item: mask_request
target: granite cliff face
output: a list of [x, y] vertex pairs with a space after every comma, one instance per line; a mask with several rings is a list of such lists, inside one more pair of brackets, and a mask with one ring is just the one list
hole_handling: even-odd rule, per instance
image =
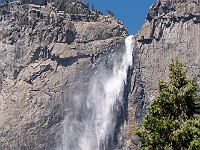
[[123, 53], [124, 40], [127, 35], [127, 31], [121, 22], [111, 17], [102, 16], [100, 12], [94, 12], [90, 11], [87, 4], [79, 2], [65, 3], [50, 3], [46, 6], [42, 6], [33, 4], [29, 4], [21, 5], [18, 1], [11, 4], [2, 6], [1, 5], [0, 25], [0, 84], [0, 150], [7, 150], [12, 149], [21, 150], [29, 150], [33, 149], [38, 150], [48, 150], [55, 149], [57, 145], [61, 142], [62, 128], [62, 122], [66, 116], [73, 113], [71, 108], [73, 104], [72, 97], [78, 93], [80, 88], [87, 90], [87, 85], [90, 77], [98, 67], [100, 61], [109, 64], [109, 56], [115, 53]]
[[[78, 93], [81, 88], [84, 92], [88, 91], [88, 82], [100, 65], [108, 68], [112, 68], [113, 60], [110, 59], [112, 54], [122, 55], [124, 48], [124, 39], [128, 35], [126, 30], [121, 22], [111, 17], [104, 16], [98, 11], [94, 12], [90, 11], [87, 4], [79, 2], [67, 1], [64, 3], [51, 2], [46, 6], [31, 4], [21, 5], [18, 1], [8, 5], [1, 6], [0, 23], [0, 114], [0, 150], [7, 150], [11, 149], [22, 150], [28, 150], [32, 149], [39, 150], [48, 150], [55, 149], [61, 142], [61, 137], [63, 130], [63, 121], [65, 117], [74, 113], [72, 109], [74, 101], [72, 97]], [[137, 142], [132, 135], [132, 129], [140, 123], [143, 117], [146, 112], [146, 108], [150, 102], [156, 95], [156, 84], [159, 79], [168, 80], [167, 76], [168, 70], [168, 62], [173, 58], [178, 57], [183, 63], [188, 71], [188, 76], [195, 76], [199, 78], [200, 74], [200, 60], [199, 56], [200, 42], [200, 5], [199, 0], [173, 0], [167, 1], [163, 0], [157, 2], [151, 6], [148, 13], [144, 24], [141, 29], [135, 37], [136, 43], [133, 53], [133, 66], [128, 73], [127, 84], [124, 90], [124, 108], [119, 115], [116, 130], [116, 141], [117, 149], [133, 149]]]
[[166, 81], [168, 80], [168, 65], [172, 58], [177, 58], [181, 60], [184, 65], [187, 72], [188, 77], [194, 76], [200, 78], [200, 0], [161, 0], [152, 5], [148, 12], [145, 23], [144, 24], [136, 36], [136, 45], [134, 50], [133, 59], [134, 64], [131, 76], [131, 82], [129, 94], [128, 121], [125, 127], [126, 132], [123, 132], [126, 134], [125, 139], [130, 139], [125, 141], [126, 149], [128, 149], [127, 145], [134, 145], [136, 141], [130, 141], [131, 138], [136, 138], [131, 135], [133, 127], [141, 123], [141, 121], [146, 112], [146, 108], [157, 93], [157, 86], [158, 80], [162, 79]]

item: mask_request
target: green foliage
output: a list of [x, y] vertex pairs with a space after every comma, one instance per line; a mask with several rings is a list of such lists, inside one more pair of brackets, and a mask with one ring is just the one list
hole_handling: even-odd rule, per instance
[[99, 17], [99, 15], [97, 11], [96, 11], [94, 15], [94, 20], [97, 21]]
[[115, 15], [113, 14], [115, 13], [110, 10], [106, 10], [106, 12], [107, 12], [109, 16], [114, 17]]
[[169, 84], [163, 81], [159, 81], [158, 87], [159, 89], [159, 96], [153, 100], [151, 104], [148, 109], [148, 113], [145, 117], [140, 128], [134, 130], [134, 134], [135, 134], [140, 138], [141, 144], [139, 149], [145, 149], [162, 150], [169, 149], [180, 150], [184, 149], [195, 150], [200, 150], [200, 98], [197, 94], [197, 88], [196, 78], [186, 79], [186, 73], [183, 69], [182, 64], [177, 60], [172, 60], [169, 66], [170, 70], [169, 76], [170, 80]]
[[92, 6], [92, 11], [95, 11], [95, 8], [93, 3]]

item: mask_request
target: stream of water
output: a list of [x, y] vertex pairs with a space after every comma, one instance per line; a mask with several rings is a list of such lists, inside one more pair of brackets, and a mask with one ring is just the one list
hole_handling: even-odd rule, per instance
[[[125, 41], [126, 48], [122, 56], [121, 61], [116, 61], [114, 64], [110, 73], [106, 75], [103, 75], [99, 73], [91, 78], [90, 83], [89, 89], [85, 101], [84, 99], [84, 104], [77, 102], [76, 105], [78, 105], [74, 108], [78, 114], [73, 117], [66, 118], [64, 122], [64, 127], [63, 142], [61, 150], [109, 150], [114, 149], [114, 145], [113, 141], [114, 131], [116, 125], [117, 119], [115, 108], [114, 110], [115, 105], [123, 105], [123, 98], [124, 86], [126, 83], [128, 69], [132, 64], [132, 52], [134, 44], [134, 36], [128, 36]], [[80, 95], [77, 101], [83, 101]]]

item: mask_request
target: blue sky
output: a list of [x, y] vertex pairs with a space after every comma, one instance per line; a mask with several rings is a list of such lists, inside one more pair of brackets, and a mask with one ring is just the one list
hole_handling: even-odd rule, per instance
[[106, 14], [106, 10], [110, 10], [113, 12], [114, 12], [116, 18], [120, 19], [124, 24], [128, 30], [129, 34], [134, 34], [138, 32], [145, 20], [146, 15], [149, 8], [156, 0], [89, 0], [90, 5], [94, 4], [95, 8]]
[[[156, 0], [82, 0], [85, 1], [89, 1], [90, 5], [94, 4], [95, 8], [99, 10], [103, 13], [106, 14], [106, 10], [110, 10], [113, 12], [114, 12], [116, 18], [120, 19], [124, 24], [128, 30], [129, 34], [136, 34], [141, 27], [145, 20], [145, 19], [148, 9]], [[0, 1], [1, 3], [1, 0]]]

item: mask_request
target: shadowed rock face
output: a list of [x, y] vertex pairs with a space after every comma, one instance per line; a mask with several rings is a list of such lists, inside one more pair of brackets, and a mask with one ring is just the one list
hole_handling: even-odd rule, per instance
[[[132, 148], [137, 142], [137, 140], [131, 141], [131, 139], [134, 139], [131, 134], [133, 127], [141, 123], [141, 121], [146, 112], [146, 109], [150, 102], [154, 99], [157, 94], [157, 86], [158, 80], [162, 79], [168, 82], [168, 65], [172, 58], [177, 58], [181, 60], [184, 65], [187, 72], [188, 77], [194, 76], [199, 78], [200, 74], [200, 4], [198, 0], [194, 1], [170, 1], [159, 1], [152, 5], [148, 12], [145, 23], [144, 24], [136, 36], [136, 45], [134, 50], [133, 67], [131, 77], [130, 94], [129, 92], [128, 121], [126, 125], [125, 124], [126, 131], [122, 131], [126, 138], [130, 140], [125, 140], [125, 149]], [[129, 148], [128, 145], [132, 145]]]
[[[46, 7], [39, 7], [31, 5], [25, 5], [13, 4], [12, 10], [6, 7], [2, 8], [6, 13], [0, 15], [0, 34], [1, 32], [0, 47], [0, 150], [7, 150], [11, 149], [22, 150], [29, 150], [33, 149], [38, 150], [48, 150], [55, 149], [56, 145], [61, 142], [62, 128], [62, 120], [71, 113], [72, 98], [79, 89], [86, 87], [91, 75], [93, 74], [100, 62], [107, 60], [109, 62], [109, 55], [116, 53], [123, 54], [124, 40], [127, 35], [127, 32], [122, 23], [114, 18], [102, 16], [100, 13], [98, 18], [95, 17], [94, 13], [89, 11], [86, 4], [76, 2], [74, 7], [76, 6], [76, 13], [60, 12], [53, 8], [57, 8], [57, 3], [50, 4]], [[87, 12], [88, 14], [79, 13], [79, 10]]]

